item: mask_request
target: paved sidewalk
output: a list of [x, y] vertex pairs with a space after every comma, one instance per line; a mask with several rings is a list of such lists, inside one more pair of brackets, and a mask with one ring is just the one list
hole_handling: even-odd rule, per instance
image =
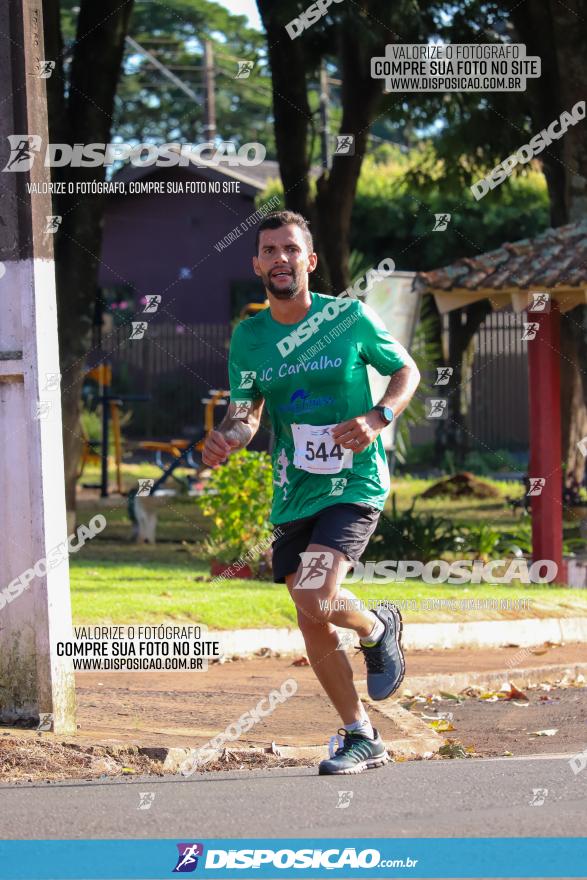
[[[77, 673], [78, 742], [107, 743], [133, 743], [145, 746], [194, 748], [203, 745], [289, 678], [295, 678], [298, 692], [240, 737], [237, 746], [268, 747], [273, 741], [279, 746], [298, 747], [324, 745], [330, 735], [335, 733], [339, 725], [338, 717], [323, 694], [310, 667], [293, 665], [295, 658], [264, 656], [210, 665], [207, 672]], [[450, 681], [499, 678], [504, 672], [519, 685], [525, 684], [521, 670], [543, 670], [536, 678], [548, 677], [547, 666], [559, 670], [587, 662], [587, 650], [582, 643], [531, 649], [509, 648], [483, 650], [407, 651], [407, 675], [400, 693], [423, 680], [429, 683], [429, 691], [445, 689]], [[410, 730], [403, 711], [393, 699], [369, 706], [375, 721], [386, 741], [418, 737], [424, 728]], [[357, 682], [364, 682], [365, 672], [362, 656], [350, 654]], [[430, 749], [421, 741], [419, 749]]]
[[[70, 737], [6, 727], [0, 728], [4, 736], [14, 735], [20, 740], [41, 737], [37, 742], [76, 743], [80, 746], [136, 746], [162, 765], [164, 772], [176, 772], [187, 754], [209, 742], [289, 678], [296, 680], [298, 692], [234, 741], [228, 740], [229, 748], [240, 753], [252, 749], [262, 753], [275, 743], [283, 759], [300, 758], [316, 760], [324, 756], [329, 737], [337, 731], [340, 722], [308, 665], [296, 665], [293, 657], [270, 655], [241, 659], [210, 665], [207, 672], [109, 673], [83, 672], [76, 675], [78, 735]], [[407, 675], [396, 699], [366, 704], [372, 720], [394, 757], [419, 757], [436, 753], [448, 734], [437, 734], [421, 716], [421, 705], [408, 712], [400, 704], [399, 696], [407, 691], [429, 694], [443, 690], [456, 691], [473, 684], [498, 689], [504, 679], [510, 679], [523, 689], [529, 681], [561, 680], [566, 669], [573, 675], [582, 671], [587, 679], [587, 653], [583, 643], [530, 649], [510, 648], [479, 650], [406, 651]], [[489, 743], [489, 731], [508, 708], [492, 706], [464, 707], [459, 713], [465, 713], [454, 736], [466, 735], [482, 755], [486, 746], [495, 745], [488, 753], [499, 753], [500, 742]], [[572, 737], [541, 741], [538, 753], [582, 743], [585, 689], [567, 704], [567, 721], [561, 718]], [[350, 653], [360, 697], [366, 699], [365, 670], [361, 654]], [[525, 723], [516, 706], [505, 719], [513, 730]], [[563, 705], [555, 704], [553, 717], [548, 726], [558, 726]], [[423, 709], [428, 713], [454, 707], [442, 702]], [[529, 754], [527, 745], [520, 753]]]

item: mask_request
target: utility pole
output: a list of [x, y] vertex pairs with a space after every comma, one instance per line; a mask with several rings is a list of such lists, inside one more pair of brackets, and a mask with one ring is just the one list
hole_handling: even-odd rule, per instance
[[169, 80], [181, 90], [197, 104], [200, 105], [201, 101], [197, 94], [178, 77], [153, 54], [147, 50], [135, 40], [127, 35], [124, 40], [134, 51], [140, 53], [144, 57]]
[[[75, 686], [71, 660], [57, 655], [57, 643], [72, 640], [65, 499], [55, 274], [52, 235], [48, 218], [52, 216], [49, 169], [43, 165], [48, 136], [45, 78], [51, 74], [44, 56], [42, 5], [34, 0], [0, 0], [0, 16], [6, 33], [0, 43], [0, 79], [5, 97], [0, 104], [0, 182], [3, 197], [0, 223], [0, 469], [0, 720], [8, 723], [42, 718], [45, 728], [61, 734], [75, 733]], [[31, 195], [27, 183], [37, 190]]]
[[204, 133], [206, 141], [213, 141], [216, 136], [216, 119], [215, 96], [215, 74], [213, 48], [211, 41], [207, 40], [204, 43], [204, 74], [205, 96], [205, 116], [206, 122]]
[[326, 67], [322, 59], [320, 67], [320, 130], [321, 152], [321, 160], [323, 168], [329, 170], [331, 166], [331, 160], [329, 146], [329, 82]]

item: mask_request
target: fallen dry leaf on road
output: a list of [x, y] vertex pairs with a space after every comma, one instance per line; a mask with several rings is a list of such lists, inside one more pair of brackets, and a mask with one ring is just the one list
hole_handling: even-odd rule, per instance
[[309, 666], [310, 664], [308, 659], [304, 656], [303, 656], [293, 661], [291, 665], [297, 667]]
[[445, 719], [440, 719], [426, 723], [427, 726], [439, 732], [446, 732], [455, 730], [455, 729], [451, 722]]
[[558, 729], [546, 729], [543, 730], [531, 732], [527, 735], [534, 736], [554, 736], [558, 731]]
[[444, 745], [439, 748], [438, 754], [444, 757], [455, 758], [463, 758], [467, 757], [465, 749], [461, 743], [448, 738]]
[[502, 698], [506, 700], [528, 700], [527, 695], [519, 689], [517, 687], [513, 682], [504, 682], [500, 691], [503, 696]]
[[441, 691], [440, 694], [443, 700], [450, 700], [460, 702], [464, 701], [462, 697], [448, 692]]

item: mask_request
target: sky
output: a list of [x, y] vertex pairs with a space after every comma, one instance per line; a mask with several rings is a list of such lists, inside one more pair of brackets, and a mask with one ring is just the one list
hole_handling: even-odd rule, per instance
[[261, 31], [262, 27], [257, 7], [255, 0], [215, 0], [218, 4], [234, 14], [246, 15], [248, 17], [250, 26]]

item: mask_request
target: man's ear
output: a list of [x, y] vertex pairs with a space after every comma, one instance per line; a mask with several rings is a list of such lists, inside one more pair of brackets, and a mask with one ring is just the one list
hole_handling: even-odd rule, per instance
[[316, 268], [318, 261], [318, 256], [315, 252], [309, 255], [308, 262], [308, 271], [309, 273], [313, 272]]
[[261, 271], [259, 265], [258, 258], [255, 256], [253, 256], [252, 261], [253, 269], [254, 271], [257, 276], [261, 276]]

